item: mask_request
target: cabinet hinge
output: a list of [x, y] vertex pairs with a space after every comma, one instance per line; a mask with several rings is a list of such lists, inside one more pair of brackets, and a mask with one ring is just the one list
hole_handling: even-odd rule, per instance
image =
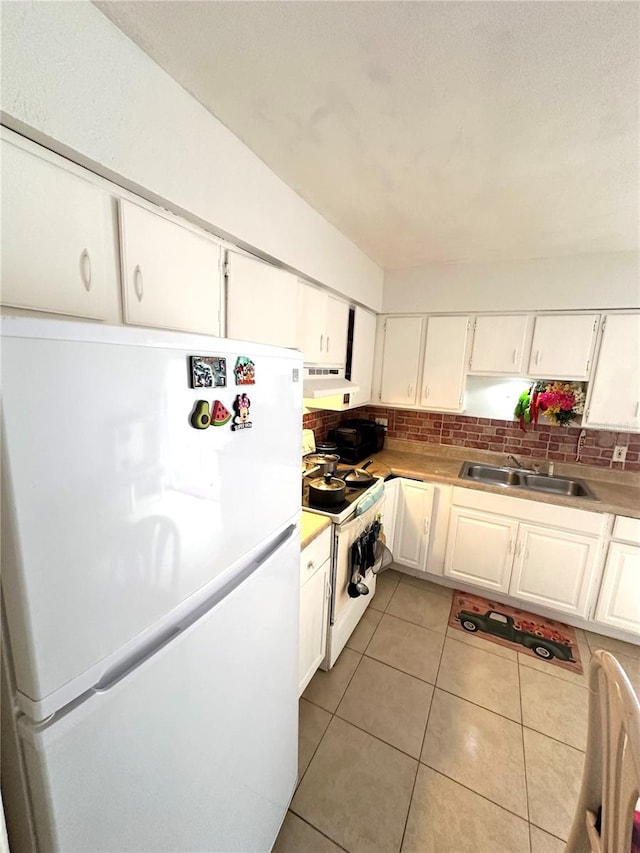
[[477, 326], [477, 317], [474, 321], [473, 327], [474, 331], [476, 330]]
[[386, 334], [387, 328], [387, 320], [385, 320], [383, 330]]
[[381, 401], [381, 392], [379, 392], [378, 397], [379, 401]]
[[595, 331], [598, 325], [598, 319], [597, 317], [594, 321], [593, 326], [593, 331]]
[[224, 261], [222, 267], [223, 276], [228, 278], [230, 269], [228, 261]]
[[585, 368], [585, 374], [588, 374], [589, 372], [590, 364], [590, 360], [587, 360]]
[[605, 319], [602, 324], [602, 330], [603, 332], [606, 327], [606, 319]]

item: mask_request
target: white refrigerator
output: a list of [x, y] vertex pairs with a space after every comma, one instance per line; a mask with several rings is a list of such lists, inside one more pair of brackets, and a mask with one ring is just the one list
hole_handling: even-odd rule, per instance
[[274, 842], [294, 790], [297, 768], [297, 667], [302, 359], [295, 351], [206, 336], [48, 320], [7, 318], [2, 323], [2, 526], [3, 653], [18, 763], [38, 852], [268, 851]]

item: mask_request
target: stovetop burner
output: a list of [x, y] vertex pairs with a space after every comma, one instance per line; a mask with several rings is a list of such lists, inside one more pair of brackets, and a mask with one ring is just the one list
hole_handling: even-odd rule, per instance
[[[308, 509], [320, 514], [334, 517], [342, 516], [351, 509], [353, 504], [357, 502], [367, 491], [373, 485], [365, 486], [347, 485], [345, 493], [345, 501], [340, 504], [329, 507], [316, 505], [311, 502], [309, 494], [309, 480], [305, 481], [302, 499], [302, 505], [303, 509]], [[334, 476], [338, 478], [353, 469], [347, 465], [347, 467], [339, 466], [336, 470]]]

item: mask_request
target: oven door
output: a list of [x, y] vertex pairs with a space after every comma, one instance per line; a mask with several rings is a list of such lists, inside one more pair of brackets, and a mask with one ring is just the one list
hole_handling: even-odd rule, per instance
[[383, 510], [384, 495], [379, 500], [361, 515], [335, 527], [335, 543], [332, 566], [332, 592], [330, 620], [327, 642], [327, 652], [322, 668], [330, 670], [372, 599], [376, 589], [376, 576], [370, 568], [366, 573], [364, 582], [370, 590], [369, 595], [362, 595], [356, 598], [350, 598], [346, 589], [351, 579], [351, 567], [350, 558], [351, 546], [358, 538], [376, 519]]

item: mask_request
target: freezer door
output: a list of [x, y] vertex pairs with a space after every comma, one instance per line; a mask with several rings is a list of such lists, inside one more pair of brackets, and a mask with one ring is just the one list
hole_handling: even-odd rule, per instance
[[[206, 595], [300, 512], [299, 465], [301, 446], [301, 412], [300, 353], [284, 350], [207, 337], [48, 321], [13, 323], [4, 320], [2, 341], [3, 497], [3, 587], [15, 677], [21, 707], [35, 719], [44, 719], [96, 682], [117, 658], [173, 620], [176, 609], [193, 607], [199, 594]], [[232, 423], [196, 430], [189, 421], [197, 400], [220, 400], [230, 413], [237, 393], [249, 395], [251, 427], [231, 430]], [[226, 359], [226, 387], [190, 389], [188, 356], [218, 356]], [[240, 356], [249, 356], [255, 364], [255, 385], [235, 385], [234, 366]]]
[[297, 771], [297, 660], [299, 545], [296, 527], [284, 546], [196, 622], [130, 672], [45, 726], [35, 727], [23, 717], [19, 725], [40, 850], [64, 853], [179, 851], [265, 852], [271, 849], [293, 793]]

